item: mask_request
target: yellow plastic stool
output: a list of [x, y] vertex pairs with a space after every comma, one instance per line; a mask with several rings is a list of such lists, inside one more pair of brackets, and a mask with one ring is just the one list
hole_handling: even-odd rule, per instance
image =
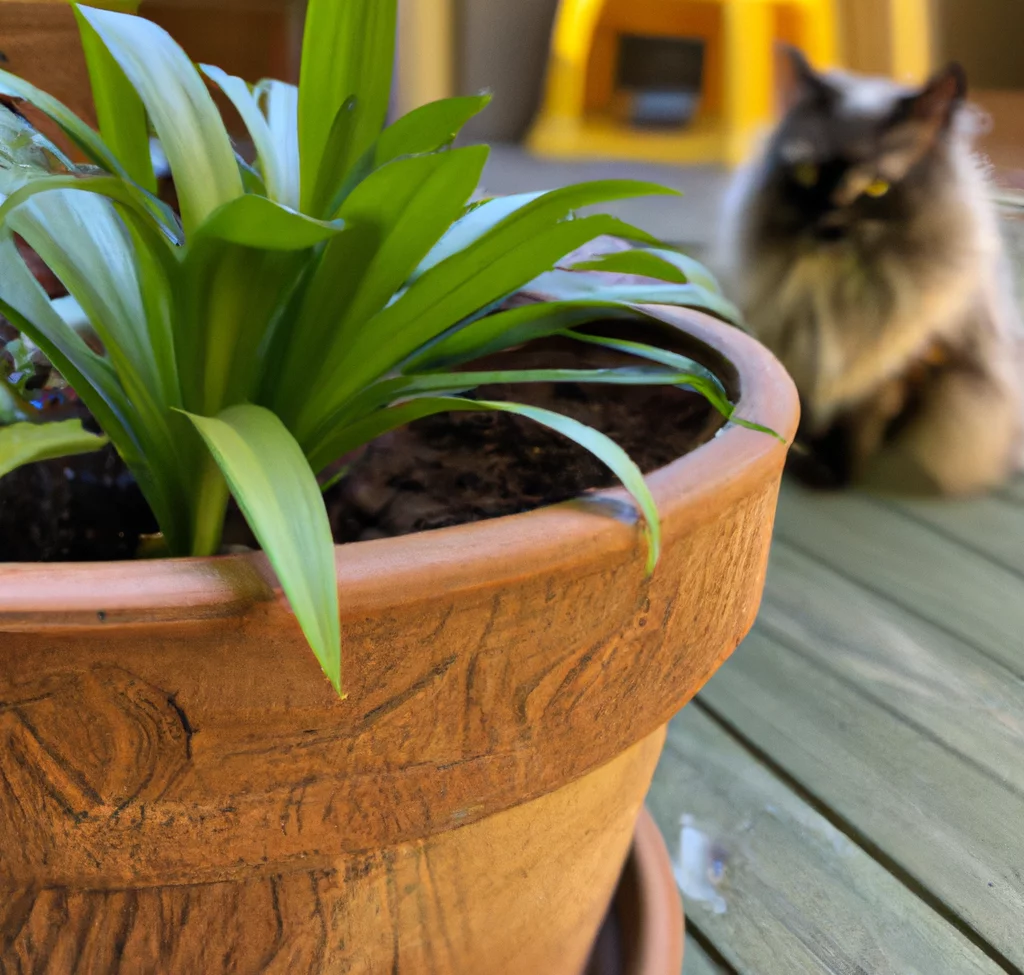
[[[527, 142], [537, 154], [561, 157], [607, 157], [666, 162], [720, 162], [735, 166], [747, 157], [759, 133], [773, 118], [775, 41], [784, 40], [799, 46], [816, 66], [826, 68], [836, 64], [837, 31], [834, 0], [561, 0], [554, 31], [545, 100]], [[695, 118], [684, 128], [673, 130], [635, 128], [616, 118], [612, 108], [618, 38], [624, 35], [700, 38], [705, 42], [705, 64], [701, 106]]]

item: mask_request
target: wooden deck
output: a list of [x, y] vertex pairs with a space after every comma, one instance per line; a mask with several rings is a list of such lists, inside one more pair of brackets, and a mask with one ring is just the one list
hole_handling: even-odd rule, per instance
[[815, 496], [788, 485], [783, 490], [765, 600], [755, 631], [674, 724], [648, 801], [675, 857], [689, 917], [685, 975], [977, 975], [1024, 971], [1024, 485], [972, 502], [899, 502], [860, 495]]

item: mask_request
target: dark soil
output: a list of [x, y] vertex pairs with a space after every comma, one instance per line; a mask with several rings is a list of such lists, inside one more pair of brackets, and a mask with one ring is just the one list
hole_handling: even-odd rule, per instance
[[[359, 457], [344, 480], [327, 492], [326, 500], [336, 541], [342, 542], [398, 535], [515, 513], [574, 498], [587, 491], [617, 483], [606, 467], [582, 448], [528, 420], [499, 413], [463, 413], [427, 418], [377, 440]], [[156, 531], [155, 523], [135, 483], [111, 447], [96, 454], [28, 465], [0, 479], [0, 561], [94, 561], [132, 558], [142, 535]], [[570, 384], [533, 384], [482, 388], [475, 394], [482, 399], [510, 399], [552, 409], [600, 429], [623, 447], [645, 472], [657, 469], [713, 437], [722, 420], [697, 393], [666, 387], [585, 386]], [[515, 361], [501, 360], [504, 366], [595, 367], [622, 362], [621, 358], [573, 343], [514, 353]], [[236, 510], [229, 515], [227, 539], [252, 543]]]
[[[350, 541], [401, 535], [512, 514], [578, 497], [586, 491], [618, 483], [609, 470], [586, 449], [528, 419], [500, 412], [443, 414], [423, 419], [373, 442], [345, 479], [326, 496], [336, 541]], [[721, 424], [720, 418], [697, 393], [672, 388], [552, 384], [481, 387], [476, 398], [525, 402], [570, 416], [605, 433], [623, 447], [645, 473], [662, 467], [709, 439]], [[536, 354], [537, 360], [553, 367], [566, 366], [595, 367], [623, 361], [606, 354], [582, 353], [577, 345], [569, 352]]]

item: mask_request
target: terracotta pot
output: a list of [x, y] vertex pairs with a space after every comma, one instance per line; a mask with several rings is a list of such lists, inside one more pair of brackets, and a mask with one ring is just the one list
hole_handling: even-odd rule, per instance
[[660, 832], [651, 815], [644, 808], [639, 817], [632, 847], [608, 914], [598, 936], [585, 975], [679, 975], [682, 970], [684, 942], [684, 916], [669, 854]]
[[[744, 637], [758, 609], [785, 446], [769, 437], [734, 427], [649, 478], [664, 519], [665, 551], [657, 572], [648, 579], [632, 509], [621, 490], [505, 519], [337, 548], [348, 699], [338, 701], [312, 658], [262, 556], [79, 565], [0, 566], [0, 969], [41, 973], [434, 973], [578, 975], [609, 904], [669, 721]], [[749, 337], [706, 317], [664, 310], [710, 355], [734, 362], [742, 412], [790, 436], [797, 420], [796, 393], [778, 363]]]

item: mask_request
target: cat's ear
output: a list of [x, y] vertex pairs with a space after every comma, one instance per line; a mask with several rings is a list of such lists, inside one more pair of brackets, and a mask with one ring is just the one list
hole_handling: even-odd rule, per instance
[[967, 90], [966, 76], [961, 66], [953, 63], [939, 71], [919, 90], [908, 95], [898, 102], [889, 125], [889, 139], [893, 164], [905, 171], [931, 151], [951, 127], [957, 111], [963, 104]]
[[933, 76], [918, 93], [910, 96], [906, 101], [907, 114], [911, 118], [943, 127], [949, 124], [956, 110], [965, 100], [967, 92], [967, 79], [963, 67], [955, 62], [948, 65]]
[[823, 102], [828, 101], [834, 93], [834, 89], [811, 65], [801, 50], [788, 44], [777, 44], [776, 49], [776, 64], [777, 96], [782, 112], [786, 112], [799, 102], [810, 98]]

